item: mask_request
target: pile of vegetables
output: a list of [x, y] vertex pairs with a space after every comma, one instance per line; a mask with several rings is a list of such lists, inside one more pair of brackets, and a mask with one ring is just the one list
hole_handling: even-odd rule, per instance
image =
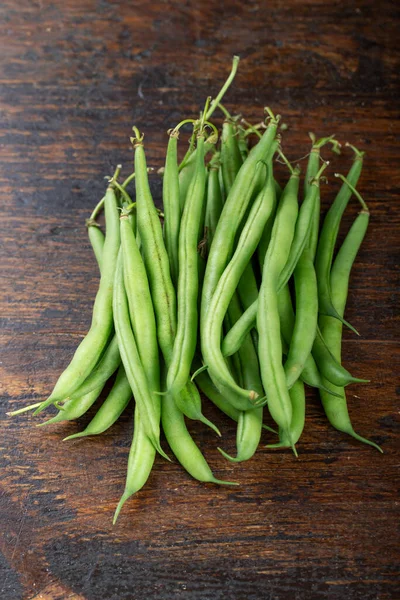
[[[156, 208], [150, 190], [143, 134], [133, 127], [134, 172], [122, 182], [119, 165], [86, 225], [101, 275], [90, 328], [47, 400], [13, 413], [34, 409], [36, 414], [53, 405], [59, 412], [43, 424], [79, 419], [98, 398], [109, 378], [115, 378], [110, 392], [85, 430], [65, 439], [101, 434], [117, 420], [134, 396], [134, 433], [128, 461], [126, 487], [115, 513], [115, 521], [125, 501], [147, 482], [157, 452], [170, 461], [160, 442], [161, 429], [173, 454], [190, 475], [198, 481], [231, 484], [217, 479], [188, 431], [185, 418], [199, 420], [220, 435], [218, 428], [204, 416], [200, 392], [237, 423], [236, 457], [219, 450], [226, 459], [237, 462], [250, 459], [258, 447], [263, 427], [269, 430], [272, 438], [269, 448], [288, 447], [295, 453], [305, 422], [305, 384], [318, 389], [326, 416], [334, 428], [379, 449], [377, 445], [355, 433], [347, 409], [345, 386], [366, 380], [357, 379], [341, 363], [342, 326], [355, 330], [344, 318], [351, 267], [368, 228], [369, 209], [356, 188], [362, 169], [364, 153], [350, 145], [355, 158], [347, 176], [335, 174], [342, 184], [320, 227], [320, 185], [329, 163], [321, 158], [321, 149], [326, 146], [339, 153], [340, 145], [333, 136], [318, 139], [312, 134], [302, 189], [300, 193], [300, 167], [291, 165], [282, 150], [280, 119], [267, 107], [265, 121], [254, 126], [227, 111], [221, 100], [235, 76], [239, 59], [235, 56], [229, 78], [213, 102], [209, 97], [198, 119], [186, 119], [170, 130], [163, 170], [163, 213]], [[333, 259], [342, 215], [353, 196], [361, 209]], [[181, 127], [193, 129], [184, 159], [178, 160], [178, 140]], [[276, 181], [276, 159], [288, 166], [287, 181]], [[221, 136], [211, 119], [216, 109], [224, 114]], [[276, 424], [276, 431], [263, 424], [264, 406]], [[105, 214], [105, 235], [96, 220], [103, 209]]]

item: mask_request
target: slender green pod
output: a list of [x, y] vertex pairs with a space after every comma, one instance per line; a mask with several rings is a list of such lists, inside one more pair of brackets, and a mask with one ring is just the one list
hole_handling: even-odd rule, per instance
[[[155, 405], [154, 393], [150, 391], [148, 381], [139, 354], [136, 342], [131, 328], [128, 303], [125, 291], [123, 269], [122, 252], [118, 259], [115, 277], [113, 307], [115, 328], [122, 361], [129, 382], [139, 410], [141, 420], [147, 436], [157, 451], [163, 456], [168, 459], [161, 447], [159, 439], [160, 433], [160, 426]], [[138, 170], [135, 168], [136, 175], [136, 181], [138, 177]]]
[[128, 405], [132, 397], [132, 393], [130, 385], [125, 373], [124, 367], [121, 365], [118, 370], [116, 379], [107, 397], [93, 418], [83, 431], [73, 434], [63, 439], [65, 441], [92, 435], [97, 435], [102, 433], [111, 427], [118, 419]]
[[[143, 145], [143, 137], [134, 127], [135, 137], [131, 139], [135, 150], [135, 172], [137, 219], [139, 233], [141, 237], [143, 257], [149, 282], [153, 305], [156, 318], [158, 342], [168, 369], [172, 359], [174, 341], [177, 329], [176, 302], [176, 296], [170, 273], [168, 257], [164, 243], [160, 222], [151, 194], [148, 181], [145, 155]], [[174, 396], [174, 400], [188, 418], [199, 420], [210, 426], [219, 433], [217, 429], [201, 413], [201, 398], [195, 385], [191, 384], [188, 378], [185, 386], [180, 393]]]
[[74, 420], [79, 418], [88, 411], [91, 406], [93, 405], [100, 395], [104, 386], [104, 382], [103, 384], [86, 394], [80, 397], [79, 396], [73, 399], [68, 399], [56, 415], [48, 420], [37, 425], [39, 427], [60, 422]]
[[95, 257], [100, 269], [102, 255], [105, 241], [105, 237], [98, 224], [94, 219], [90, 218], [86, 222], [88, 232], [88, 236], [95, 255]]
[[179, 133], [176, 129], [169, 131], [169, 139], [166, 157], [164, 174], [163, 179], [163, 198], [164, 220], [164, 237], [166, 249], [169, 259], [172, 282], [176, 286], [178, 279], [179, 265], [178, 252], [178, 244], [181, 215], [181, 210], [179, 192], [179, 178], [178, 167], [177, 146]]
[[[325, 163], [319, 171], [313, 181], [310, 187], [310, 191], [302, 204], [296, 224], [294, 237], [287, 262], [279, 277], [278, 286], [278, 292], [282, 290], [292, 275], [298, 261], [306, 244], [310, 230], [314, 205], [319, 188], [319, 181], [322, 174], [327, 165]], [[225, 351], [231, 353], [232, 349], [236, 347], [247, 333], [254, 327], [258, 308], [258, 299], [254, 298], [253, 303], [246, 308], [241, 321], [237, 323], [234, 331], [228, 333], [229, 337], [227, 341], [224, 341]], [[271, 221], [268, 221], [261, 236], [260, 240], [264, 238], [263, 247], [259, 252], [260, 256], [260, 263], [263, 264], [263, 253], [267, 247], [266, 239], [270, 239], [270, 233], [266, 234], [266, 229]], [[256, 295], [254, 289], [253, 297]], [[270, 216], [273, 216], [273, 211]]]
[[104, 247], [104, 254], [103, 267], [99, 287], [93, 307], [92, 320], [90, 330], [78, 347], [71, 362], [59, 378], [50, 396], [35, 412], [36, 415], [52, 403], [66, 399], [83, 383], [97, 363], [106, 345], [113, 327], [112, 306], [113, 280], [120, 240], [119, 235], [119, 218], [115, 194], [113, 187], [109, 186], [106, 193], [104, 203], [107, 231]]
[[[304, 182], [304, 197], [309, 193], [312, 182], [316, 176], [320, 167], [321, 155], [320, 157], [321, 148], [327, 144], [331, 144], [333, 153], [340, 154], [340, 143], [331, 136], [316, 140], [314, 133], [309, 133], [312, 142], [312, 146], [309, 157], [307, 166], [306, 175]], [[320, 193], [318, 189], [312, 219], [312, 223], [307, 244], [312, 259], [314, 262], [318, 242], [320, 215]]]
[[289, 351], [284, 367], [288, 389], [292, 388], [296, 381], [300, 377], [312, 349], [316, 334], [318, 318], [318, 299], [317, 282], [313, 263], [310, 250], [305, 248], [298, 262], [294, 271], [294, 282], [296, 298], [296, 314], [294, 326], [290, 342]]
[[[270, 243], [264, 262], [257, 317], [257, 326], [259, 334], [259, 356], [263, 386], [268, 399], [268, 408], [272, 417], [290, 440], [290, 427], [292, 416], [292, 406], [286, 384], [286, 378], [282, 362], [282, 349], [277, 287], [280, 274], [287, 261], [293, 239], [298, 211], [298, 194], [300, 170], [296, 167], [292, 172], [290, 179], [283, 192], [278, 206]], [[291, 440], [292, 449], [296, 452]]]
[[[239, 462], [248, 460], [254, 455], [260, 441], [262, 431], [263, 411], [262, 407], [244, 411], [239, 413], [236, 441], [237, 453], [236, 457], [232, 457], [223, 450], [219, 448], [224, 457], [233, 462]], [[259, 397], [263, 396], [263, 389], [261, 380], [257, 353], [254, 347], [251, 337], [247, 335], [240, 350], [237, 355], [240, 365], [242, 380], [241, 384], [249, 389], [254, 389], [257, 393]], [[242, 313], [239, 300], [235, 294], [231, 300], [230, 309], [230, 316], [234, 319], [238, 319]]]
[[[334, 305], [331, 297], [330, 280], [330, 274], [335, 245], [343, 213], [352, 195], [352, 191], [346, 183], [343, 184], [334, 201], [327, 213], [322, 226], [315, 259], [315, 266], [318, 284], [318, 291], [319, 313], [322, 315], [331, 316], [340, 320], [357, 334], [357, 331], [346, 321], [339, 315]], [[347, 180], [353, 188], [356, 186], [362, 170], [364, 153], [352, 147], [355, 154], [354, 162], [347, 176]]]
[[177, 330], [172, 355], [167, 374], [167, 390], [172, 396], [176, 396], [184, 387], [190, 375], [190, 370], [197, 343], [198, 299], [199, 280], [198, 275], [198, 253], [197, 249], [199, 234], [199, 224], [203, 210], [205, 196], [206, 174], [206, 168], [204, 162], [204, 136], [201, 132], [197, 139], [197, 150], [196, 171], [188, 192], [188, 197], [183, 211], [179, 236], [179, 272], [177, 297], [178, 303], [178, 309]]
[[[128, 219], [128, 215], [123, 212], [120, 218], [121, 245], [123, 268], [124, 285], [128, 302], [130, 319], [139, 354], [151, 391], [160, 391], [160, 376], [159, 353], [157, 339], [156, 323], [147, 274], [135, 236]], [[158, 402], [153, 397], [153, 403]]]
[[169, 446], [179, 462], [192, 477], [200, 481], [228, 485], [237, 485], [237, 484], [216, 479], [204, 457], [188, 432], [182, 412], [177, 407], [171, 395], [167, 393], [163, 398], [161, 416], [162, 414], [162, 426]]
[[229, 371], [221, 351], [220, 340], [223, 320], [243, 272], [257, 246], [265, 224], [274, 209], [275, 201], [275, 188], [273, 183], [271, 161], [268, 164], [268, 176], [267, 181], [255, 200], [239, 239], [234, 255], [224, 270], [217, 285], [206, 316], [204, 322], [202, 330], [202, 350], [204, 361], [208, 366], [210, 375], [215, 384], [220, 391], [229, 390], [228, 398], [236, 408], [244, 410], [251, 408], [250, 403], [258, 397], [256, 390], [241, 388], [237, 384]]
[[[331, 298], [339, 314], [343, 316], [347, 299], [349, 281], [351, 269], [366, 233], [369, 221], [369, 211], [365, 207], [355, 220], [340, 248], [333, 264], [330, 279]], [[347, 434], [364, 443], [374, 447], [381, 452], [381, 448], [373, 442], [357, 434], [352, 425], [348, 410], [345, 392], [343, 388], [336, 387], [336, 390], [341, 393], [341, 398], [334, 398], [320, 389], [320, 395], [325, 413], [330, 423], [338, 430]], [[321, 316], [319, 321], [324, 338], [330, 350], [335, 357], [337, 361], [341, 362], [342, 334], [342, 323], [333, 317]]]
[[288, 259], [279, 277], [278, 292], [286, 285], [293, 273], [299, 259], [307, 243], [313, 223], [313, 217], [319, 193], [320, 178], [329, 163], [324, 163], [320, 168], [310, 185], [309, 191], [306, 196], [300, 208], [297, 221], [296, 222], [295, 231]]
[[[292, 302], [288, 285], [287, 285], [279, 292], [278, 299], [278, 306], [282, 336], [284, 341], [287, 346], [287, 355], [291, 341], [295, 324], [295, 317], [292, 305]], [[304, 368], [300, 377], [303, 382], [312, 387], [322, 389], [331, 394], [336, 396], [340, 395], [329, 387], [326, 386], [314, 360], [311, 353], [310, 353], [304, 364]]]
[[203, 329], [211, 300], [223, 272], [231, 255], [237, 232], [253, 195], [263, 185], [265, 177], [265, 168], [261, 161], [265, 160], [269, 153], [275, 138], [279, 120], [268, 109], [270, 116], [270, 122], [263, 136], [259, 142], [252, 150], [240, 169], [236, 177], [232, 187], [227, 197], [221, 214], [210, 250], [203, 284], [201, 318], [201, 329]]
[[136, 190], [137, 224], [141, 240], [143, 257], [149, 281], [152, 299], [156, 316], [158, 340], [160, 348], [165, 360], [169, 363], [172, 353], [172, 341], [176, 334], [176, 297], [170, 273], [169, 261], [163, 238], [161, 225], [149, 186], [146, 161], [143, 143], [143, 137], [136, 128], [134, 128], [135, 136], [132, 140], [135, 154], [135, 184]]
[[108, 345], [96, 366], [95, 367], [87, 378], [69, 398], [73, 399], [82, 397], [106, 382], [115, 372], [118, 368], [121, 362], [120, 352], [119, 351], [117, 337], [113, 335]]
[[154, 463], [156, 451], [153, 444], [145, 433], [145, 429], [142, 424], [139, 408], [137, 404], [135, 408], [134, 424], [135, 430], [128, 458], [127, 475], [124, 492], [120, 499], [114, 514], [113, 521], [113, 525], [117, 521], [120, 511], [127, 500], [144, 486], [148, 479]]
[[238, 131], [235, 123], [230, 120], [225, 120], [222, 127], [221, 144], [221, 168], [224, 187], [224, 189], [227, 195], [233, 186], [236, 176], [240, 169], [243, 163], [242, 155], [241, 154], [238, 143]]

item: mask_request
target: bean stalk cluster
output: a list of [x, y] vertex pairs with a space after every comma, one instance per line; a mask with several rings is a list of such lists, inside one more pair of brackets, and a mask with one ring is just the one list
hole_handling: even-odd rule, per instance
[[[303, 184], [300, 166], [290, 164], [282, 149], [280, 117], [266, 107], [264, 120], [255, 126], [229, 112], [221, 102], [236, 73], [239, 58], [234, 57], [231, 73], [215, 100], [208, 98], [198, 118], [184, 120], [169, 131], [164, 168], [158, 173], [163, 180], [163, 213], [156, 208], [150, 187], [143, 134], [134, 126], [131, 140], [134, 156], [134, 170], [123, 182], [120, 165], [108, 182], [106, 191], [87, 222], [88, 234], [100, 271], [100, 282], [93, 309], [92, 325], [47, 400], [11, 413], [18, 414], [33, 409], [35, 416], [51, 405], [59, 411], [42, 425], [78, 419], [96, 402], [110, 377], [114, 384], [86, 428], [65, 440], [101, 434], [115, 423], [134, 398], [134, 434], [129, 454], [125, 489], [115, 512], [114, 522], [124, 503], [146, 483], [158, 453], [169, 461], [172, 457], [160, 446], [161, 431], [173, 455], [194, 479], [215, 484], [236, 485], [216, 478], [187, 427], [187, 419], [199, 420], [221, 437], [220, 431], [203, 413], [201, 393], [237, 424], [236, 452], [234, 457], [221, 447], [220, 452], [230, 462], [248, 461], [258, 448], [263, 430], [268, 430], [271, 439], [268, 448], [291, 448], [295, 455], [304, 426], [306, 407], [305, 384], [318, 389], [327, 420], [338, 430], [381, 451], [378, 445], [356, 433], [350, 420], [344, 387], [366, 381], [351, 374], [341, 363], [342, 329], [344, 325], [357, 332], [344, 318], [350, 272], [368, 227], [369, 210], [357, 189], [365, 153], [350, 145], [354, 160], [347, 176], [335, 174], [342, 183], [320, 226], [321, 189], [328, 163], [320, 154], [327, 145], [338, 154], [341, 146], [333, 136], [318, 139], [312, 134]], [[353, 196], [362, 207], [334, 257], [342, 215]], [[183, 127], [191, 127], [190, 147], [180, 162], [179, 136]], [[287, 165], [287, 181], [276, 180], [276, 160]], [[211, 119], [217, 109], [224, 115], [221, 135]], [[100, 227], [98, 217], [105, 210], [105, 234]], [[263, 422], [266, 411], [272, 417], [271, 427]]]

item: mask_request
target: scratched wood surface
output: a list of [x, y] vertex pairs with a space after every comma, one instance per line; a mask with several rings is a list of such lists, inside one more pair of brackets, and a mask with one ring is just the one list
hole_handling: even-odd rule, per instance
[[[352, 1], [216, 2], [69, 0], [3, 0], [0, 7], [1, 163], [1, 388], [2, 440], [0, 596], [4, 600], [227, 599], [398, 599], [398, 509], [396, 503], [396, 392], [398, 368], [398, 304], [399, 178], [397, 46], [398, 7], [395, 2]], [[261, 119], [265, 103], [281, 113], [289, 126], [282, 143], [293, 161], [308, 152], [307, 131], [335, 135], [368, 151], [360, 188], [371, 208], [372, 223], [352, 276], [347, 318], [362, 332], [360, 338], [345, 332], [344, 356], [351, 371], [372, 380], [368, 386], [353, 386], [347, 393], [356, 430], [383, 445], [384, 456], [333, 430], [326, 422], [316, 394], [309, 392], [306, 429], [298, 447], [299, 461], [287, 451], [267, 451], [263, 446], [249, 463], [231, 466], [218, 455], [215, 435], [196, 423], [189, 426], [218, 477], [241, 481], [238, 489], [222, 489], [192, 481], [176, 463], [168, 464], [158, 457], [147, 487], [125, 506], [116, 527], [111, 525], [113, 511], [122, 491], [132, 428], [130, 409], [111, 430], [95, 439], [64, 443], [61, 438], [84, 427], [95, 410], [76, 422], [41, 430], [30, 415], [9, 419], [5, 412], [45, 398], [88, 327], [99, 274], [87, 240], [84, 221], [104, 190], [104, 177], [121, 161], [128, 173], [131, 156], [128, 139], [132, 123], [145, 130], [149, 165], [161, 167], [167, 129], [183, 117], [195, 114], [207, 95], [215, 93], [226, 75], [234, 52], [243, 56], [236, 83], [225, 102], [255, 121]], [[235, 426], [207, 404], [204, 411], [222, 428], [224, 448], [234, 451]], [[335, 191], [333, 171], [346, 171], [352, 154], [347, 150], [335, 162], [322, 193], [325, 207]], [[152, 176], [154, 195], [160, 201], [160, 181]], [[347, 225], [355, 214], [356, 206], [345, 217]]]

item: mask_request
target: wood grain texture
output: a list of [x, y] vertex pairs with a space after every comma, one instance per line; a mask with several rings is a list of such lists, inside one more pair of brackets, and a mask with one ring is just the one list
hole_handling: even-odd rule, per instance
[[[197, 600], [398, 599], [398, 510], [396, 488], [398, 477], [398, 322], [399, 163], [398, 88], [398, 6], [396, 2], [299, 0], [280, 2], [216, 2], [69, 0], [3, 0], [0, 7], [1, 36], [0, 71], [1, 101], [0, 146], [1, 226], [1, 383], [2, 447], [0, 588], [2, 600], [104, 600], [193, 598]], [[120, 161], [128, 172], [132, 157], [128, 140], [132, 123], [145, 131], [149, 165], [161, 167], [167, 139], [165, 131], [184, 116], [196, 113], [207, 95], [215, 93], [226, 76], [233, 53], [243, 57], [235, 86], [227, 97], [227, 106], [259, 120], [265, 103], [281, 113], [289, 127], [283, 138], [286, 152], [293, 161], [308, 153], [308, 130], [320, 135], [333, 134], [368, 151], [360, 188], [372, 211], [371, 225], [352, 276], [347, 316], [362, 334], [360, 340], [345, 332], [344, 357], [351, 371], [373, 383], [349, 388], [348, 398], [356, 430], [383, 445], [383, 456], [329, 428], [315, 393], [309, 392], [307, 422], [296, 461], [288, 451], [268, 451], [262, 446], [250, 462], [231, 466], [218, 455], [214, 434], [194, 422], [189, 427], [218, 477], [241, 481], [239, 489], [222, 489], [192, 481], [176, 463], [168, 464], [158, 456], [148, 486], [126, 505], [115, 528], [110, 521], [123, 487], [132, 426], [129, 409], [112, 429], [95, 439], [61, 443], [64, 435], [80, 430], [94, 414], [95, 407], [77, 423], [37, 429], [33, 417], [6, 418], [6, 411], [46, 397], [88, 326], [99, 274], [87, 240], [84, 221], [104, 190], [104, 177]], [[204, 410], [224, 432], [224, 449], [234, 451], [235, 427], [207, 403]], [[335, 161], [322, 195], [326, 207], [337, 187], [332, 173], [348, 169], [351, 153], [347, 151]], [[151, 177], [155, 198], [161, 199], [159, 179]], [[356, 210], [354, 205], [344, 219], [348, 226]]]

